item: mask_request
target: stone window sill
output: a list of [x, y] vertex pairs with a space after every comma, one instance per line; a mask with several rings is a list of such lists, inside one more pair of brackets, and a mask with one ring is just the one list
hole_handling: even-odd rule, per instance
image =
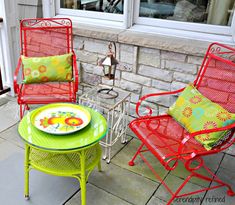
[[97, 39], [101, 40], [110, 41], [137, 46], [157, 49], [176, 52], [192, 55], [200, 56], [204, 56], [209, 44], [213, 42], [201, 40], [197, 40], [166, 35], [150, 33], [145, 33], [133, 30], [134, 29], [123, 29], [111, 28], [82, 24], [74, 24], [73, 34], [78, 36], [82, 36], [84, 37]]

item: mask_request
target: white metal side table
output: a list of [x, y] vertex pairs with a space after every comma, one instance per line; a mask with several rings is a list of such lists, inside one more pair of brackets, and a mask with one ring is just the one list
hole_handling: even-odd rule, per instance
[[118, 140], [120, 137], [121, 143], [126, 143], [126, 133], [128, 125], [128, 119], [130, 107], [130, 100], [131, 94], [130, 92], [122, 91], [118, 90], [118, 97], [113, 99], [106, 99], [102, 97], [102, 94], [99, 94], [98, 91], [103, 88], [111, 88], [107, 86], [99, 85], [95, 86], [77, 98], [78, 99], [78, 103], [89, 107], [99, 112], [106, 117], [109, 129], [106, 135], [106, 137], [101, 140], [100, 143], [105, 149], [104, 156], [103, 154], [103, 159], [106, 159], [106, 163], [110, 163], [111, 157], [111, 151], [112, 147]]

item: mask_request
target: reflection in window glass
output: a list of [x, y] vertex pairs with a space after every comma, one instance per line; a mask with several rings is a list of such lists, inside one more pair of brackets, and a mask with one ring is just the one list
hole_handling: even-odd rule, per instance
[[60, 0], [60, 8], [76, 9], [81, 10], [95, 11], [111, 13], [123, 14], [123, 10], [124, 0]]
[[146, 17], [163, 19], [188, 22], [193, 22], [209, 24], [218, 25], [231, 25], [232, 18], [235, 7], [235, 0], [140, 0], [140, 17]]

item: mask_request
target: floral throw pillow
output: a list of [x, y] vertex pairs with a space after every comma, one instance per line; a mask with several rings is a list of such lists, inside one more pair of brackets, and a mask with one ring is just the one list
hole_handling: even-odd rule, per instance
[[68, 53], [68, 54], [52, 56], [44, 57], [29, 57], [21, 56], [23, 66], [24, 78], [24, 83], [28, 84], [31, 83], [36, 83], [51, 82], [55, 81], [64, 82], [68, 81], [68, 82], [72, 81], [72, 53]]
[[[200, 93], [194, 86], [190, 84], [184, 90], [173, 105], [169, 108], [168, 113], [170, 115], [184, 127], [190, 133], [202, 130], [223, 127], [231, 124], [235, 122], [235, 114], [229, 112], [219, 105], [211, 101]], [[199, 142], [208, 150], [212, 149], [216, 145], [220, 144], [219, 141], [224, 139], [223, 138], [227, 136], [228, 131], [221, 131], [219, 132], [215, 132], [207, 134], [198, 135], [194, 138]]]

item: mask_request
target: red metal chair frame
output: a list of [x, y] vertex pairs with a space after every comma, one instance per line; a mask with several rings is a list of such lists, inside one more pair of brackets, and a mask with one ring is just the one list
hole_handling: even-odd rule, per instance
[[[48, 56], [59, 55], [71, 52], [73, 53], [73, 82], [52, 82], [33, 84], [24, 84], [23, 81], [24, 77], [23, 73], [23, 69], [21, 58], [19, 58], [18, 63], [14, 75], [14, 90], [18, 98], [18, 103], [20, 106], [20, 118], [22, 118], [24, 114], [25, 110], [29, 109], [29, 104], [44, 104], [56, 102], [76, 102], [76, 94], [78, 90], [78, 70], [76, 62], [76, 56], [73, 50], [72, 23], [70, 19], [66, 18], [39, 18], [35, 19], [25, 19], [20, 22], [20, 33], [21, 55], [29, 57], [39, 57]], [[19, 73], [22, 68], [22, 74]]]
[[[139, 109], [143, 101], [150, 97], [169, 95], [174, 95], [182, 92], [184, 88], [174, 91], [150, 94], [141, 97], [136, 106], [136, 112], [139, 117], [131, 122], [129, 126], [132, 130], [142, 142], [142, 143], [129, 163], [130, 166], [134, 166], [134, 161], [138, 154], [151, 170], [159, 181], [164, 185], [167, 190], [171, 195], [171, 197], [167, 204], [171, 204], [175, 198], [187, 196], [193, 194], [195, 194], [209, 190], [219, 188], [224, 186], [228, 188], [227, 193], [230, 196], [234, 196], [235, 194], [230, 185], [224, 182], [217, 177], [205, 164], [202, 157], [208, 155], [214, 154], [223, 151], [232, 145], [235, 141], [234, 133], [235, 123], [224, 127], [198, 131], [199, 132], [189, 133], [180, 126], [183, 131], [181, 137], [175, 137], [175, 139], [167, 139], [167, 134], [165, 135], [168, 125], [163, 129], [161, 125], [162, 122], [173, 123], [174, 119], [170, 115], [151, 116], [153, 112], [150, 107], [146, 107], [148, 114], [144, 116], [140, 115]], [[207, 97], [214, 101], [211, 97], [213, 98], [212, 94], [205, 92], [206, 84], [205, 79], [208, 80], [213, 73], [209, 73], [210, 66], [215, 62], [214, 69], [221, 64], [230, 68], [234, 68], [234, 75], [235, 73], [235, 63], [231, 61], [231, 58], [235, 57], [235, 49], [218, 43], [212, 43], [209, 47], [205, 56], [197, 77], [194, 82], [194, 86]], [[185, 167], [190, 173], [189, 175], [177, 190], [174, 193], [170, 188], [157, 173], [151, 165], [143, 155], [145, 151], [150, 151], [160, 162], [164, 166], [166, 170], [174, 170], [177, 166], [179, 161], [183, 163]], [[216, 132], [225, 130], [229, 130], [231, 131], [227, 140], [224, 141], [221, 145], [216, 147], [209, 151], [208, 151], [193, 138], [197, 135]], [[180, 194], [180, 192], [193, 176], [203, 180], [217, 182], [217, 185], [187, 193]], [[208, 172], [211, 177], [205, 176], [196, 172], [203, 167]], [[224, 107], [231, 112], [235, 113], [234, 105], [227, 105]], [[197, 161], [197, 166], [192, 166], [192, 161]], [[226, 78], [226, 75], [217, 77], [219, 79]], [[155, 122], [155, 129], [150, 123]], [[235, 79], [230, 72], [228, 76], [231, 74], [231, 78], [233, 77], [235, 83]], [[161, 134], [158, 130], [165, 130]], [[174, 140], [174, 143], [170, 144], [170, 140]], [[235, 86], [233, 92], [235, 95]], [[142, 132], [138, 131], [141, 129]]]

